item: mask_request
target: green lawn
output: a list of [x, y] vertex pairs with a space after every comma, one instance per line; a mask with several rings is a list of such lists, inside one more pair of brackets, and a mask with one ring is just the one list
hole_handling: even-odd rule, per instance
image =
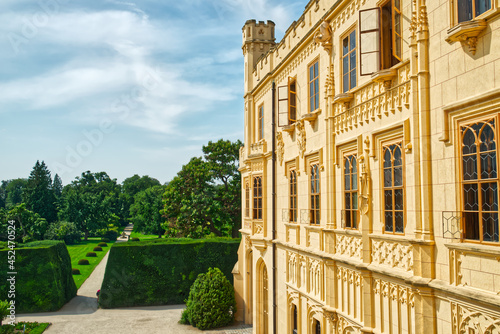
[[[139, 232], [134, 232], [136, 231], [132, 232], [130, 238], [135, 238], [133, 237], [139, 238], [142, 242], [142, 240], [157, 239], [158, 239], [158, 235], [152, 235], [146, 234], [146, 235]], [[162, 238], [165, 238], [165, 236], [162, 236]]]
[[[109, 250], [111, 246], [114, 242], [109, 242], [107, 247], [102, 247], [103, 251], [99, 252], [100, 251], [95, 252], [97, 255], [97, 257], [86, 257], [85, 255], [89, 252], [93, 252], [93, 248], [97, 246], [101, 242], [100, 238], [88, 238], [88, 241], [82, 241], [77, 244], [73, 245], [67, 245], [68, 250], [71, 258], [71, 263], [72, 267], [80, 270], [81, 275], [73, 275], [74, 280], [78, 290], [84, 282], [90, 275], [94, 269], [100, 262], [104, 256]], [[78, 261], [81, 259], [87, 259], [91, 265], [78, 265]]]
[[[2, 326], [0, 326], [0, 334], [7, 333], [9, 334], [14, 333], [39, 334], [43, 333], [45, 330], [49, 325], [49, 323], [27, 322], [18, 322], [20, 323], [16, 323], [15, 327], [11, 325], [5, 324]], [[24, 332], [22, 331], [24, 327], [24, 325], [26, 325], [25, 327], [26, 331]]]

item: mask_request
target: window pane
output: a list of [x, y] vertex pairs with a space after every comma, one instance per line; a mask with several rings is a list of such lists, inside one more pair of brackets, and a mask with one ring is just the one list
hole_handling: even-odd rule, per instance
[[402, 166], [402, 153], [400, 147], [395, 145], [390, 147], [394, 147], [394, 166]]
[[384, 187], [391, 187], [392, 185], [392, 170], [391, 168], [387, 168], [385, 169], [384, 170]]
[[464, 212], [464, 227], [465, 229], [464, 234], [464, 238], [466, 239], [475, 240], [479, 240], [479, 214], [476, 212]]
[[351, 70], [350, 77], [350, 88], [354, 88], [356, 85], [356, 72], [355, 68], [352, 72]]
[[384, 167], [392, 167], [392, 159], [390, 148], [386, 148], [385, 150], [384, 157]]
[[403, 212], [396, 212], [394, 213], [395, 221], [395, 232], [398, 233], [404, 233], [404, 225]]
[[345, 38], [343, 41], [343, 55], [346, 55], [349, 51], [348, 38]]
[[483, 213], [482, 217], [483, 219], [483, 241], [498, 242], [499, 240], [499, 234], [498, 213]]
[[463, 188], [464, 192], [464, 210], [467, 211], [478, 211], [479, 207], [478, 202], [478, 193], [477, 184], [464, 184]]
[[316, 94], [315, 97], [315, 105], [313, 110], [314, 110], [318, 109], [319, 105], [319, 94]]
[[482, 154], [480, 155], [481, 161], [481, 179], [496, 178], [497, 176], [496, 153], [494, 150], [493, 152]]
[[357, 192], [353, 192], [355, 193], [352, 193], [352, 208], [356, 210], [358, 209], [358, 196]]
[[385, 231], [388, 232], [393, 232], [393, 213], [390, 211], [386, 211], [385, 214]]
[[345, 209], [347, 210], [351, 209], [351, 194], [349, 193], [345, 193]]
[[385, 192], [384, 190], [385, 198], [385, 210], [392, 210], [392, 190], [386, 190]]
[[476, 180], [477, 178], [477, 156], [475, 155], [472, 155], [468, 156], [464, 156], [462, 160], [463, 160], [463, 176], [464, 180]]
[[484, 128], [481, 132], [480, 139], [480, 151], [484, 152], [485, 151], [495, 150], [496, 146], [495, 144], [494, 131], [491, 126], [487, 125], [486, 124]]
[[357, 185], [358, 187], [357, 180], [357, 174], [352, 174], [351, 179], [352, 188], [353, 190], [357, 190]]
[[471, 129], [467, 129], [467, 130], [463, 136], [462, 145], [463, 145], [462, 150], [462, 154], [466, 155], [469, 154], [476, 153], [476, 149], [475, 136], [472, 130]]
[[394, 186], [402, 186], [403, 184], [403, 177], [402, 173], [403, 173], [402, 167], [396, 167], [398, 168], [394, 168]]
[[360, 29], [361, 33], [362, 33], [367, 30], [371, 30], [378, 29], [379, 27], [379, 12], [378, 8], [372, 8], [374, 9], [360, 11], [360, 21], [359, 19]]
[[350, 187], [350, 175], [346, 174], [348, 175], [345, 175], [345, 181], [344, 179], [345, 185], [345, 190], [351, 190]]
[[486, 211], [498, 211], [498, 197], [497, 193], [498, 191], [496, 182], [491, 182], [493, 183], [485, 183], [481, 184], [481, 188], [482, 194], [481, 193], [482, 201], [482, 208], [483, 212]]
[[395, 210], [403, 210], [404, 203], [403, 200], [403, 189], [395, 189], [394, 192], [394, 196]]
[[348, 91], [349, 89], [349, 75], [348, 73], [343, 76], [343, 91], [344, 93]]
[[349, 37], [349, 41], [350, 43], [349, 50], [352, 51], [356, 46], [356, 30], [354, 30], [350, 33]]
[[402, 44], [401, 46], [402, 41], [400, 36], [398, 35], [396, 35], [395, 38], [395, 55], [400, 58], [401, 58], [402, 50]]
[[346, 209], [345, 216], [345, 227], [350, 228], [352, 226], [351, 221], [352, 217], [351, 219], [351, 212], [353, 211], [347, 210]]
[[349, 57], [350, 59], [350, 70], [352, 70], [356, 68], [356, 52], [352, 52]]
[[468, 21], [472, 19], [472, 0], [457, 0], [458, 20], [459, 23], [464, 21]]
[[489, 0], [477, 0], [475, 1], [475, 5], [476, 11], [475, 16], [479, 16], [481, 14], [485, 12], [491, 8], [491, 1]]
[[357, 228], [357, 211], [352, 211], [352, 223], [351, 227], [353, 228]]

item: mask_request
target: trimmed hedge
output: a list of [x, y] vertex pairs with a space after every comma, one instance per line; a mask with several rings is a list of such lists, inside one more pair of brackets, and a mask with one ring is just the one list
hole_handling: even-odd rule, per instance
[[86, 257], [97, 257], [97, 254], [94, 252], [88, 252], [86, 255]]
[[[59, 309], [77, 294], [77, 289], [72, 276], [72, 270], [70, 257], [67, 248], [63, 241], [38, 241], [17, 246], [15, 267], [17, 272], [16, 279], [16, 313], [29, 313], [55, 311]], [[10, 286], [7, 281], [9, 269], [8, 256], [9, 249], [2, 249], [0, 252], [0, 296], [7, 296]]]
[[100, 242], [98, 245], [98, 247], [107, 247], [108, 246], [107, 243], [104, 242]]
[[79, 269], [75, 268], [72, 269], [72, 274], [75, 275], [80, 275], [81, 273]]
[[94, 247], [93, 250], [94, 252], [98, 251], [102, 251], [102, 248], [98, 246], [96, 247]]
[[220, 238], [212, 239], [157, 239], [128, 243], [116, 243], [111, 247], [99, 299], [99, 305], [103, 308], [175, 304], [183, 304], [188, 297], [191, 286], [200, 273], [204, 273], [211, 267], [218, 267], [232, 284], [233, 278], [231, 272], [237, 260], [237, 255], [240, 239]]
[[90, 265], [89, 261], [86, 259], [81, 259], [78, 261], [78, 265]]

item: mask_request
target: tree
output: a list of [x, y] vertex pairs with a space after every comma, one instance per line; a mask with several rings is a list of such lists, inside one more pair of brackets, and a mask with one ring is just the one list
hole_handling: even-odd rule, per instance
[[25, 203], [21, 203], [16, 206], [7, 212], [5, 211], [0, 212], [0, 217], [2, 224], [2, 231], [0, 235], [0, 239], [7, 240], [7, 224], [9, 220], [14, 220], [16, 229], [16, 240], [23, 242], [33, 240], [42, 240], [45, 233], [48, 227], [48, 222], [38, 214], [27, 209]]
[[23, 199], [23, 192], [26, 187], [28, 180], [23, 178], [14, 179], [6, 181], [2, 181], [2, 186], [5, 190], [5, 207], [9, 209], [17, 205], [18, 204], [22, 203]]
[[51, 174], [44, 162], [41, 163], [37, 161], [29, 177], [23, 193], [23, 200], [26, 204], [26, 208], [37, 213], [51, 223], [56, 220], [57, 216], [55, 201], [55, 197], [52, 188], [52, 183]]
[[194, 237], [198, 237], [212, 233], [217, 236], [225, 235], [238, 236], [241, 212], [241, 199], [240, 179], [237, 164], [239, 157], [240, 140], [234, 143], [228, 141], [220, 140], [216, 142], [210, 142], [203, 148], [204, 158], [192, 158], [190, 162], [182, 167], [182, 169], [167, 186], [164, 196], [164, 208], [162, 212], [167, 220], [166, 226], [171, 234]]
[[123, 211], [122, 215], [124, 219], [131, 218], [130, 209], [131, 206], [134, 202], [134, 198], [138, 193], [154, 186], [159, 186], [160, 182], [156, 179], [150, 177], [146, 175], [141, 177], [136, 174], [135, 175], [124, 180], [122, 184], [122, 195], [121, 195], [123, 206]]
[[74, 222], [84, 234], [86, 241], [90, 233], [102, 229], [107, 229], [109, 224], [115, 220], [121, 209], [121, 203], [119, 197], [122, 188], [117, 184], [116, 179], [111, 179], [105, 172], [93, 173], [86, 171], [81, 176], [76, 178], [73, 182], [63, 188], [61, 206], [59, 214], [61, 220]]
[[160, 238], [165, 232], [163, 225], [164, 219], [159, 211], [163, 208], [162, 197], [166, 187], [160, 185], [156, 185], [140, 192], [135, 195], [133, 203], [130, 208], [130, 213], [131, 219], [134, 224], [134, 230], [148, 234], [157, 234]]

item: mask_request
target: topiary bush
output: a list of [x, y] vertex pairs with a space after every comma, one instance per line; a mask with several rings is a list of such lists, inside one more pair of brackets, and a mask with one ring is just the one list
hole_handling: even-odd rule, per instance
[[98, 246], [96, 247], [94, 247], [93, 250], [94, 252], [98, 251], [102, 251], [102, 248]]
[[131, 237], [130, 241], [135, 241], [133, 242], [140, 241], [140, 239], [136, 237], [132, 238]]
[[72, 268], [72, 274], [75, 275], [79, 275], [81, 274], [79, 269], [76, 268]]
[[105, 237], [102, 237], [101, 240], [102, 242], [106, 243], [110, 242], [110, 239]]
[[89, 261], [86, 259], [81, 259], [78, 261], [78, 265], [89, 265]]
[[86, 255], [86, 257], [97, 257], [97, 254], [94, 252], [88, 252]]
[[106, 242], [101, 242], [97, 245], [100, 247], [107, 247], [108, 246]]
[[210, 329], [228, 325], [233, 322], [236, 309], [236, 304], [233, 287], [222, 272], [217, 268], [209, 268], [207, 274], [199, 274], [191, 288], [185, 309], [181, 317], [181, 323], [188, 323], [202, 330]]

